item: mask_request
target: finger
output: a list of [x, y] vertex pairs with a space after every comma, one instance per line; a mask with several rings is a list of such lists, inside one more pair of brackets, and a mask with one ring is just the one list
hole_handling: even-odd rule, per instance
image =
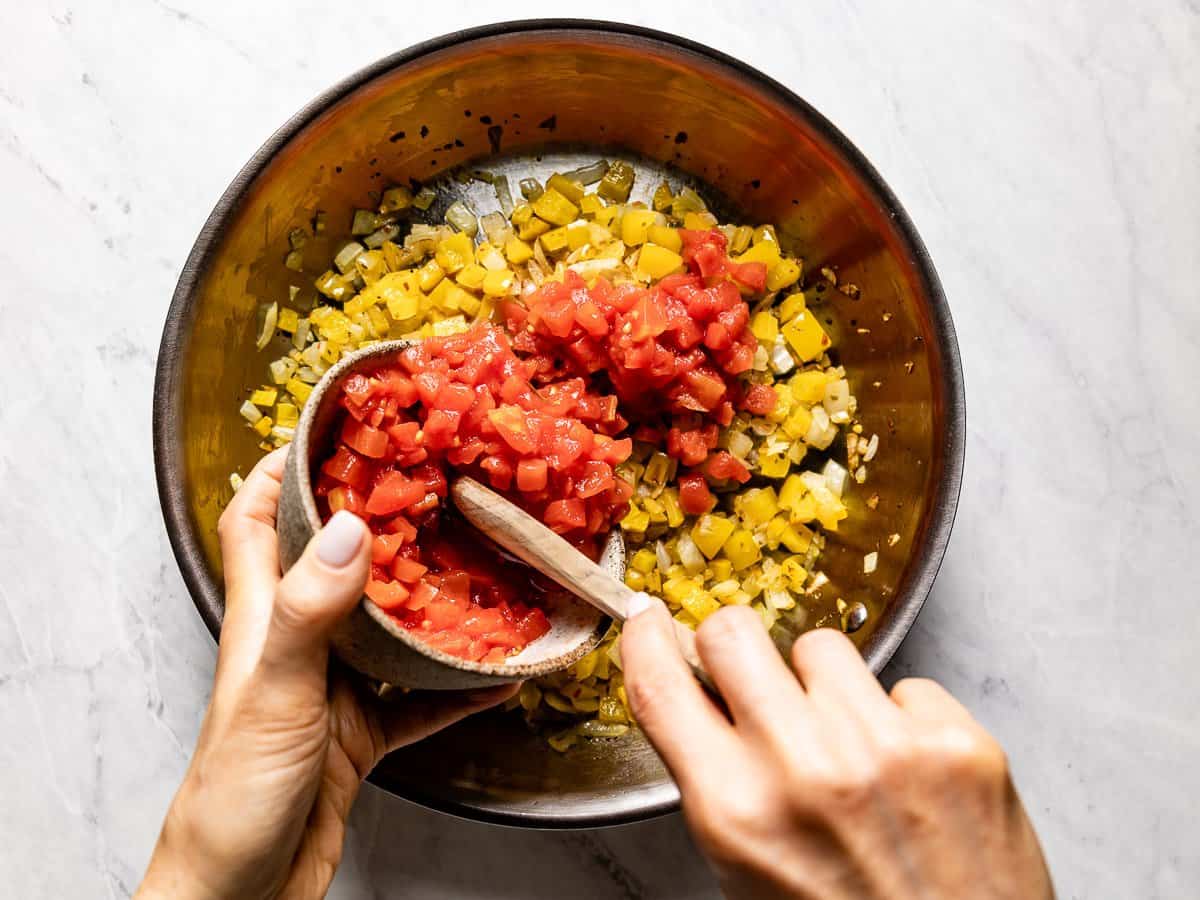
[[370, 534], [361, 519], [344, 510], [336, 513], [310, 541], [301, 557], [279, 583], [262, 653], [262, 664], [270, 671], [304, 677], [324, 690], [328, 653], [328, 641], [334, 627], [360, 601], [370, 570]]
[[383, 739], [383, 754], [417, 742], [471, 715], [502, 703], [516, 694], [520, 688], [519, 684], [507, 684], [465, 692], [428, 691], [410, 693], [397, 701], [375, 700]]
[[270, 618], [274, 593], [280, 577], [275, 519], [286, 449], [280, 448], [265, 457], [254, 467], [221, 516], [218, 526], [225, 580], [225, 610], [221, 626], [217, 675], [219, 684], [233, 684], [249, 673], [256, 664]]
[[748, 607], [733, 606], [723, 608], [705, 620], [697, 632], [697, 648], [704, 665], [713, 678], [739, 729], [775, 733], [784, 724], [792, 721], [805, 702], [803, 690], [768, 635], [758, 614]]
[[806, 691], [813, 696], [820, 696], [850, 710], [877, 712], [882, 706], [889, 706], [886, 695], [853, 643], [842, 632], [827, 628], [820, 628], [801, 635], [795, 642], [792, 649], [792, 664]]
[[625, 685], [634, 716], [682, 789], [685, 783], [693, 783], [715, 767], [710, 765], [713, 759], [733, 750], [734, 736], [731, 726], [694, 679], [678, 648], [671, 617], [662, 602], [645, 594], [638, 594], [630, 603], [619, 644]]
[[275, 520], [287, 447], [276, 450], [261, 459], [244, 481], [220, 517], [218, 528], [225, 579], [227, 603], [231, 605], [242, 599], [264, 597], [263, 608], [267, 606], [271, 594], [262, 592], [264, 588], [273, 589], [280, 578]]
[[925, 722], [936, 723], [976, 724], [975, 719], [966, 708], [943, 687], [935, 681], [925, 678], [904, 678], [894, 685], [890, 694], [891, 699], [897, 707], [917, 719]]

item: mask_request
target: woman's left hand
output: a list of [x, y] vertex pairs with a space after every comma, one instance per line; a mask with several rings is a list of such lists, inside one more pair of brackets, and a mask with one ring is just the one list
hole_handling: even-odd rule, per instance
[[296, 565], [281, 577], [275, 523], [285, 451], [278, 449], [255, 467], [222, 516], [218, 527], [225, 571], [226, 603], [213, 694], [189, 770], [169, 810], [138, 897], [211, 898], [322, 897], [331, 881], [341, 856], [346, 820], [362, 780], [385, 754], [512, 696], [516, 685], [463, 694], [415, 693], [388, 704], [357, 688], [329, 667], [329, 636], [336, 623], [358, 603], [369, 573], [371, 539], [364, 522], [346, 512], [336, 514], [314, 538]]

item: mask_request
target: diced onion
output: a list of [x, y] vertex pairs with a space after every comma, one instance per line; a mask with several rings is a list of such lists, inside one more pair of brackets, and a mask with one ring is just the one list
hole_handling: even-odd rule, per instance
[[871, 552], [863, 556], [863, 570], [864, 574], [871, 574], [877, 569], [878, 561], [878, 552]]
[[416, 208], [423, 211], [428, 210], [436, 198], [436, 193], [428, 186], [423, 186], [413, 198], [412, 205]]
[[848, 382], [844, 379], [838, 379], [826, 385], [823, 401], [824, 408], [831, 418], [838, 413], [848, 412], [850, 403], [850, 391]]
[[702, 571], [706, 565], [703, 555], [689, 534], [685, 532], [677, 540], [677, 550], [682, 564], [688, 572], [694, 573]]
[[655, 553], [657, 566], [660, 570], [665, 572], [672, 564], [672, 559], [663, 542], [660, 540], [655, 543]]
[[230, 474], [229, 479], [230, 484], [235, 493], [238, 491], [244, 482], [244, 479], [237, 473], [235, 472]]
[[379, 227], [379, 218], [378, 214], [371, 210], [361, 209], [355, 209], [351, 229], [351, 233], [356, 236], [368, 235]]
[[748, 435], [743, 432], [730, 432], [728, 438], [728, 450], [735, 457], [739, 459], [745, 459], [753, 448], [753, 441]]
[[385, 242], [394, 240], [400, 234], [400, 227], [394, 224], [388, 223], [364, 237], [363, 242], [369, 249], [377, 249], [383, 246]]
[[841, 498], [845, 487], [848, 475], [847, 469], [831, 458], [826, 462], [823, 472], [826, 484], [829, 489], [836, 497]]
[[864, 462], [870, 462], [877, 453], [879, 445], [879, 439], [877, 434], [872, 434], [865, 450], [862, 455]]
[[356, 241], [351, 241], [344, 244], [334, 257], [334, 263], [339, 272], [344, 275], [353, 270], [355, 262], [358, 256], [365, 252], [363, 245]]
[[776, 588], [764, 592], [764, 600], [768, 606], [777, 610], [784, 610], [793, 608], [796, 604], [796, 600], [788, 590], [781, 588]]
[[256, 346], [258, 350], [262, 350], [267, 346], [274, 334], [276, 329], [278, 318], [278, 303], [272, 302], [266, 309], [260, 331], [256, 340]]
[[247, 400], [242, 405], [239, 410], [242, 417], [247, 420], [250, 424], [255, 424], [263, 418], [263, 414], [254, 404]]
[[292, 342], [294, 347], [298, 350], [302, 350], [306, 345], [310, 336], [311, 330], [311, 324], [309, 318], [302, 318], [297, 321], [297, 326], [293, 334]]
[[607, 160], [600, 160], [594, 163], [561, 174], [566, 178], [584, 185], [589, 185], [600, 181], [610, 167]]
[[447, 210], [445, 216], [445, 221], [459, 231], [464, 233], [471, 237], [475, 236], [478, 230], [478, 220], [474, 213], [461, 201], [454, 201]]
[[269, 364], [269, 370], [272, 382], [276, 384], [285, 384], [292, 376], [297, 368], [295, 361], [287, 357], [283, 357]]
[[535, 178], [529, 178], [521, 179], [519, 183], [519, 188], [525, 199], [531, 202], [540, 198], [544, 192], [542, 185]]
[[752, 364], [753, 371], [766, 371], [768, 367], [770, 359], [769, 355], [765, 347], [759, 345], [756, 349]]
[[782, 336], [778, 336], [771, 350], [769, 362], [771, 369], [778, 374], [785, 374], [795, 368], [795, 361], [785, 341]]
[[501, 212], [506, 218], [512, 213], [514, 206], [511, 191], [507, 177], [503, 175], [496, 175], [493, 181], [493, 187], [495, 191]]

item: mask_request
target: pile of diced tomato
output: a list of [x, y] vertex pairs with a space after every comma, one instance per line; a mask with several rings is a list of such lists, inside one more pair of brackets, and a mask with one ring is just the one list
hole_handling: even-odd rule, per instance
[[445, 652], [473, 660], [496, 661], [526, 645], [550, 627], [543, 611], [514, 599], [529, 592], [529, 575], [513, 576], [518, 566], [488, 552], [453, 552], [454, 546], [478, 545], [479, 539], [460, 528], [447, 532], [443, 514], [450, 468], [473, 474], [508, 496], [580, 546], [609, 530], [625, 511], [632, 488], [613, 471], [631, 453], [632, 439], [613, 437], [628, 426], [617, 410], [617, 398], [591, 392], [582, 377], [533, 388], [530, 364], [518, 358], [502, 329], [482, 325], [462, 334], [424, 340], [402, 353], [397, 364], [347, 378], [340, 393], [341, 414], [336, 449], [321, 466], [315, 489], [328, 515], [345, 508], [365, 519], [374, 534], [373, 570], [365, 592], [380, 608]]
[[480, 547], [480, 540], [449, 524], [444, 509], [449, 469], [476, 475], [578, 545], [589, 547], [624, 515], [632, 489], [614, 471], [631, 454], [633, 437], [660, 446], [688, 470], [679, 479], [681, 508], [696, 515], [716, 504], [707, 482], [748, 481], [747, 467], [717, 445], [720, 426], [729, 424], [737, 408], [764, 415], [775, 406], [776, 393], [768, 386], [744, 387], [738, 376], [752, 368], [758, 345], [748, 326], [749, 310], [741, 292], [764, 289], [765, 265], [730, 261], [720, 231], [681, 231], [687, 272], [668, 276], [649, 288], [598, 280], [589, 288], [574, 271], [503, 307], [506, 330], [482, 324], [456, 336], [428, 338], [403, 351], [396, 364], [346, 379], [340, 400], [344, 412], [335, 449], [321, 467], [315, 488], [326, 516], [344, 508], [366, 519], [374, 534], [372, 575], [365, 592], [380, 608], [445, 652], [471, 660], [500, 661], [550, 628], [543, 610], [529, 601], [536, 593], [528, 570]]

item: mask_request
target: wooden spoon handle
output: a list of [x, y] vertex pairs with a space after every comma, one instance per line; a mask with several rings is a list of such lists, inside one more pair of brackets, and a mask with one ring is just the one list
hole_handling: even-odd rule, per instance
[[[451, 490], [455, 504], [464, 517], [490, 539], [534, 568], [547, 575], [561, 586], [618, 621], [625, 622], [629, 602], [634, 593], [628, 586], [613, 577], [545, 525], [503, 497], [467, 476], [455, 480]], [[711, 681], [698, 656], [694, 631], [673, 619], [676, 639], [683, 656], [698, 679], [711, 688]]]

